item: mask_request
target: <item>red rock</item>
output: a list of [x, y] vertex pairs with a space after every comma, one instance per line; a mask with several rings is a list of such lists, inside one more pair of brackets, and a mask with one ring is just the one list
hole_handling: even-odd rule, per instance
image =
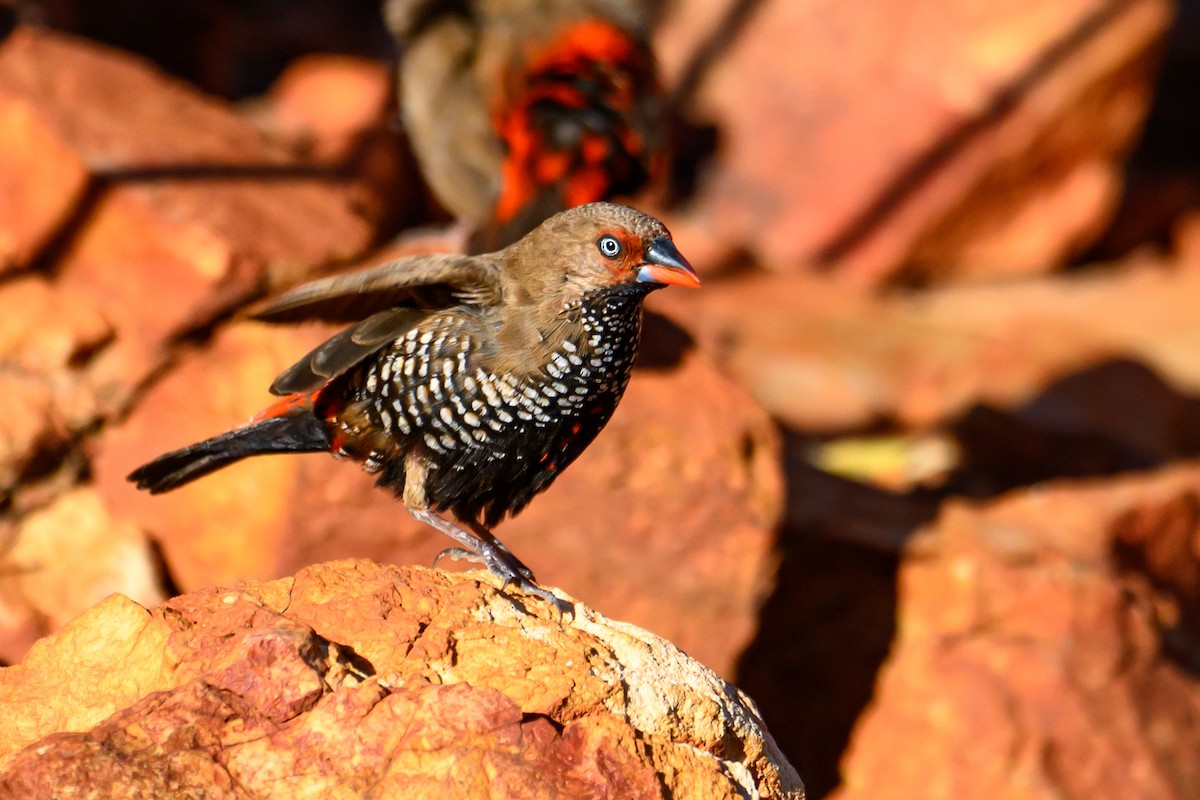
[[233, 466], [190, 488], [159, 498], [135, 490], [124, 478], [132, 469], [157, 454], [239, 425], [272, 401], [264, 389], [283, 368], [319, 342], [322, 334], [309, 327], [271, 329], [254, 322], [225, 327], [200, 357], [183, 358], [182, 363], [140, 399], [136, 412], [124, 423], [106, 430], [96, 464], [97, 487], [116, 516], [134, 520], [160, 542], [176, 584], [186, 590], [249, 578], [277, 577], [278, 552], [288, 535], [288, 507], [299, 459], [260, 459]]
[[29, 375], [47, 376], [67, 370], [78, 362], [86, 362], [89, 354], [100, 350], [113, 335], [113, 326], [100, 312], [95, 297], [64, 290], [52, 280], [41, 275], [29, 274], [7, 280], [0, 288], [0, 306], [6, 311], [0, 321], [0, 358], [4, 363]]
[[[290, 579], [182, 596], [149, 613], [116, 595], [35, 647], [24, 664], [0, 671], [0, 694], [5, 722], [0, 728], [0, 788], [14, 798], [86, 790], [117, 797], [176, 796], [186, 790], [212, 796], [292, 797], [317, 793], [417, 797], [478, 796], [651, 798], [660, 796], [803, 798], [801, 781], [775, 746], [749, 699], [661, 639], [578, 606], [570, 626], [544, 603], [525, 610], [487, 584], [430, 570], [385, 568], [362, 561], [315, 566]], [[72, 688], [103, 664], [106, 671], [84, 696]]]
[[383, 63], [343, 56], [311, 55], [297, 60], [288, 67], [272, 86], [269, 97], [269, 124], [274, 129], [292, 132], [290, 136], [311, 138], [317, 150], [317, 159], [343, 157], [357, 134], [379, 123], [386, 113], [392, 89], [387, 66]]
[[1150, 606], [1163, 636], [1166, 652], [1186, 665], [1197, 665], [1200, 661], [1196, 648], [1200, 641], [1200, 495], [1188, 489], [1162, 503], [1139, 506], [1115, 520], [1112, 527], [1115, 560], [1131, 578], [1141, 583], [1139, 595], [1154, 599]]
[[[318, 174], [274, 145], [226, 106], [158, 73], [137, 59], [50, 31], [22, 28], [0, 42], [0, 269], [39, 267], [0, 286], [0, 494], [14, 515], [15, 536], [28, 527], [20, 516], [30, 508], [61, 508], [79, 494], [54, 498], [86, 474], [88, 436], [106, 420], [123, 414], [140, 387], [165, 363], [177, 333], [207, 324], [275, 281], [291, 280], [361, 251], [374, 232], [361, 207], [364, 183]], [[31, 631], [54, 627], [92, 601], [106, 581], [92, 574], [127, 559], [132, 573], [141, 570], [134, 596], [152, 598], [157, 583], [141, 533], [99, 511], [90, 522], [57, 527], [41, 545], [19, 542], [21, 574], [3, 574], [8, 593], [0, 628], [14, 635], [3, 643], [4, 656], [20, 655]], [[86, 581], [71, 573], [71, 556], [87, 553]]]
[[[163, 339], [184, 328], [200, 324], [273, 281], [294, 280], [333, 260], [359, 253], [373, 233], [361, 213], [362, 187], [305, 173], [303, 165], [267, 143], [256, 130], [219, 103], [161, 75], [135, 59], [56, 33], [19, 28], [0, 45], [0, 117], [24, 122], [0, 129], [0, 172], [22, 199], [37, 186], [55, 186], [57, 206], [29, 197], [28, 211], [40, 220], [30, 235], [21, 234], [22, 266], [39, 253], [38, 246], [54, 242], [49, 252], [54, 294], [91, 300], [90, 316], [100, 316], [113, 327], [112, 340], [93, 365], [96, 390], [118, 409], [130, 391], [161, 363]], [[29, 228], [19, 215], [4, 215], [0, 219]], [[80, 175], [64, 177], [73, 163]]]
[[1193, 211], [1179, 216], [1172, 228], [1172, 240], [1174, 253], [1182, 264], [1194, 269], [1200, 266], [1200, 212]]
[[[741, 278], [721, 282], [719, 290], [698, 292], [685, 298], [662, 296], [661, 303], [690, 324], [703, 349], [777, 417], [800, 431], [860, 430], [886, 418], [908, 428], [927, 428], [959, 415], [978, 403], [1009, 410], [1030, 402], [1051, 383], [1116, 358], [1139, 361], [1178, 391], [1193, 392], [1200, 386], [1200, 324], [1192, 301], [1200, 291], [1200, 272], [1154, 263], [1136, 263], [1051, 279], [1030, 279], [986, 286], [945, 287], [921, 292], [872, 296], [849, 290], [828, 279], [805, 275]], [[1170, 408], [1164, 408], [1164, 430], [1183, 435]], [[1127, 436], [1141, 436], [1144, 425], [1128, 427]]]
[[36, 254], [46, 245], [57, 230], [66, 223], [72, 209], [80, 199], [88, 180], [87, 168], [78, 155], [63, 138], [35, 114], [35, 110], [0, 88], [0, 137], [8, 154], [19, 154], [24, 161], [23, 168], [18, 169], [6, 164], [0, 171], [0, 272], [30, 264]]
[[[756, 609], [771, 583], [773, 531], [782, 509], [778, 442], [772, 424], [751, 399], [684, 343], [685, 335], [665, 321], [650, 322], [647, 331], [646, 356], [611, 424], [582, 457], [519, 517], [498, 530], [546, 584], [570, 587], [606, 613], [619, 614], [667, 636], [713, 668], [728, 675], [739, 650], [753, 634]], [[267, 327], [250, 323], [231, 326], [147, 393], [130, 419], [106, 432], [95, 467], [97, 486], [115, 517], [133, 519], [161, 543], [172, 574], [181, 587], [190, 589], [252, 577], [276, 577], [317, 561], [355, 555], [389, 562], [427, 564], [450, 543], [442, 535], [410, 518], [401, 505], [354, 465], [317, 455], [249, 460], [174, 493], [154, 497], [136, 491], [123, 476], [150, 457], [236, 425], [270, 402], [265, 390], [275, 375], [328, 333], [328, 329]]]
[[[1079, 798], [1108, 794], [1131, 797], [1185, 798], [1194, 796], [1200, 777], [1194, 754], [1200, 747], [1200, 689], [1189, 667], [1164, 650], [1165, 636], [1147, 591], [1114, 571], [1114, 548], [1120, 539], [1142, 541], [1182, 529], [1195, 537], [1195, 494], [1200, 486], [1200, 471], [1187, 467], [1139, 478], [1038, 487], [983, 505], [948, 503], [937, 521], [914, 538], [900, 568], [896, 636], [871, 703], [860, 720], [843, 763], [843, 784], [835, 798], [976, 798], [1003, 796]], [[1179, 516], [1179, 497], [1191, 495], [1193, 511]], [[1196, 572], [1197, 554], [1191, 552], [1186, 569]], [[1163, 522], [1184, 519], [1184, 526]]]
[[6, 570], [0, 577], [0, 594], [23, 597], [50, 628], [56, 629], [114, 592], [120, 592], [148, 606], [164, 600], [153, 557], [141, 531], [130, 521], [119, 522], [109, 517], [99, 497], [90, 489], [75, 489], [58, 497], [48, 506], [25, 515], [18, 525], [5, 555]]
[[388, 63], [349, 56], [310, 55], [294, 60], [272, 86], [267, 95], [248, 106], [251, 118], [272, 140], [279, 141], [311, 165], [336, 173], [363, 189], [359, 203], [369, 201], [368, 210], [382, 231], [389, 232], [428, 218], [427, 197], [405, 137], [394, 123], [394, 88]]
[[67, 434], [56, 417], [51, 389], [44, 383], [26, 376], [0, 374], [0, 491], [11, 492], [42, 451], [61, 449], [66, 444]]
[[1087, 246], [1112, 212], [1121, 184], [1120, 170], [1148, 107], [1156, 49], [1171, 19], [1171, 4], [1158, 0], [1114, 4], [1103, 0], [1039, 3], [854, 2], [820, 6], [785, 2], [724, 5], [696, 0], [676, 5], [656, 40], [668, 81], [679, 81], [693, 59], [704, 65], [697, 91], [683, 105], [689, 116], [718, 126], [718, 149], [687, 212], [719, 242], [738, 245], [774, 269], [791, 271], [820, 260], [852, 281], [869, 284], [898, 275], [908, 278], [975, 277], [1044, 271]]

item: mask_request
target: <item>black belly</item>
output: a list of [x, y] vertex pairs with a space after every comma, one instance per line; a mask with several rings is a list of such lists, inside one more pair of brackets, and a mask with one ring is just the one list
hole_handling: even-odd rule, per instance
[[[434, 510], [450, 510], [463, 518], [480, 519], [489, 527], [524, 508], [535, 495], [549, 487], [559, 474], [581, 454], [607, 423], [615, 406], [615, 400], [593, 405], [585, 413], [565, 415], [548, 424], [528, 424], [511, 428], [488, 445], [467, 446], [444, 453], [432, 453], [427, 456], [433, 468], [426, 474], [426, 493]], [[392, 489], [402, 491], [402, 483]]]

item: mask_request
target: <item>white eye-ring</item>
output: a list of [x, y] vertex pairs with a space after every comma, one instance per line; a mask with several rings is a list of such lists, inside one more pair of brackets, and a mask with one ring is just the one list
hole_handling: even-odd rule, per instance
[[602, 255], [611, 259], [615, 258], [622, 252], [622, 246], [618, 239], [611, 235], [603, 235], [597, 242], [597, 246]]

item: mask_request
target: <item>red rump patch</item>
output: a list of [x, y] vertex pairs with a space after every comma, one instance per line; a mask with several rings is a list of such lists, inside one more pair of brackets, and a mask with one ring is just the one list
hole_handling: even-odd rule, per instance
[[313, 408], [315, 414], [326, 420], [332, 419], [340, 412], [342, 403], [333, 398], [327, 398], [322, 394], [324, 387], [310, 394], [302, 394], [298, 393], [285, 396], [256, 414], [250, 420], [251, 424], [262, 420], [282, 416], [299, 407], [309, 406]]
[[295, 408], [309, 404], [316, 399], [316, 392], [312, 395], [294, 394], [286, 396], [251, 417], [250, 422], [255, 423], [263, 420], [282, 416]]
[[[569, 28], [531, 56], [519, 75], [508, 75], [507, 101], [494, 112], [494, 127], [508, 150], [502, 169], [502, 189], [493, 215], [498, 223], [509, 222], [547, 188], [559, 185], [564, 206], [571, 207], [636, 189], [645, 179], [645, 145], [628, 118], [637, 101], [636, 92], [652, 90], [652, 76], [646, 57], [628, 35], [614, 25], [600, 20], [585, 20]], [[575, 148], [546, 140], [556, 119], [570, 115], [575, 109], [600, 108], [601, 127], [584, 127]]]

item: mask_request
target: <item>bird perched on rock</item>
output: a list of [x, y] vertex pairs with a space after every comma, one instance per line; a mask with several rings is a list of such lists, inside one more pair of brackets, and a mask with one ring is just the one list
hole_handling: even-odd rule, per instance
[[427, 182], [446, 208], [475, 227], [473, 250], [505, 247], [555, 212], [588, 202], [632, 195], [662, 168], [664, 142], [661, 99], [655, 63], [647, 41], [650, 19], [658, 3], [630, 0], [388, 0], [385, 13], [400, 50], [399, 84], [405, 127]]
[[700, 282], [660, 222], [628, 207], [596, 202], [557, 214], [513, 245], [485, 256], [421, 255], [304, 285], [277, 298], [255, 316], [268, 321], [318, 320], [352, 324], [316, 348], [276, 378], [269, 391], [284, 397], [244, 426], [162, 456], [135, 470], [128, 478], [153, 493], [166, 492], [250, 455], [325, 451], [359, 460], [380, 486], [394, 490], [415, 517], [448, 535], [459, 544], [445, 553], [480, 561], [504, 581], [557, 603], [555, 596], [535, 585], [533, 575], [487, 528], [519, 511], [581, 453], [607, 423], [626, 387], [638, 344], [643, 300], [650, 292], [669, 284], [696, 287]]

